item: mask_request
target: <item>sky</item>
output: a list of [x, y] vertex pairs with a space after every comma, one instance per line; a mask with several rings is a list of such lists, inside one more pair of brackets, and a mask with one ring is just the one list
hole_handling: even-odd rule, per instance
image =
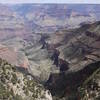
[[96, 4], [100, 4], [100, 0], [0, 0], [0, 3], [83, 3]]

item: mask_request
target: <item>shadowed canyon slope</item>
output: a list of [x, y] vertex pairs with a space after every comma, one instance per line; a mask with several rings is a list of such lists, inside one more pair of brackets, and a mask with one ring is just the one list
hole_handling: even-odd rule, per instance
[[[100, 45], [100, 22], [96, 22], [92, 24], [85, 24], [83, 25], [79, 28], [67, 30], [65, 29], [58, 31], [53, 35], [50, 36], [50, 39], [47, 40], [52, 42], [50, 43], [53, 44], [54, 44], [57, 50], [58, 49], [60, 51], [60, 55], [59, 57], [60, 59], [64, 59], [70, 63], [69, 66], [69, 70], [64, 72], [60, 74], [55, 73], [51, 74], [48, 81], [47, 82], [47, 87], [52, 91], [53, 95], [62, 96], [60, 97], [66, 96], [66, 100], [74, 100], [78, 99], [79, 95], [77, 89], [83, 84], [85, 80], [88, 80], [88, 77], [91, 77], [94, 71], [95, 74], [97, 69], [98, 70], [100, 67]], [[97, 85], [98, 83], [99, 85], [100, 80], [98, 77]], [[94, 78], [92, 76], [91, 80]], [[95, 91], [94, 95], [96, 93]], [[89, 96], [91, 94], [90, 92]], [[92, 95], [91, 98], [93, 98]], [[99, 98], [98, 95], [97, 97]], [[65, 89], [65, 93], [64, 91]], [[92, 63], [94, 64], [91, 64]]]

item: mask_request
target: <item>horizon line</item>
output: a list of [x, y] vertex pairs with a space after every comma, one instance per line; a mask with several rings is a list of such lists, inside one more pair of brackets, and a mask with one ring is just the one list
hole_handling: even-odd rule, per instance
[[27, 0], [29, 1], [23, 0], [8, 0], [10, 1], [6, 0], [0, 0], [0, 3], [3, 4], [23, 4], [24, 3], [25, 4], [30, 3], [28, 4], [32, 3], [43, 4], [100, 4], [100, 0], [75, 0], [77, 1], [73, 0], [66, 0], [68, 1], [64, 0]]

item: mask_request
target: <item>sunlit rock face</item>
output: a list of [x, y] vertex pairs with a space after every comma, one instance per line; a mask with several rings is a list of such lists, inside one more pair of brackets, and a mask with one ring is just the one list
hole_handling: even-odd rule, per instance
[[16, 51], [13, 47], [6, 46], [4, 45], [0, 45], [0, 58], [1, 58], [7, 61], [13, 65], [14, 65], [25, 68], [27, 69], [29, 65], [28, 59], [27, 58], [24, 53]]

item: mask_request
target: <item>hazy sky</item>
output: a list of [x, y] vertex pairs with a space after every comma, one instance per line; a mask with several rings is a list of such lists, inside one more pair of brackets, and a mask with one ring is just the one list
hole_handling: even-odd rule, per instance
[[94, 3], [98, 4], [99, 3], [100, 5], [100, 0], [0, 0], [0, 3], [91, 3], [89, 4]]

